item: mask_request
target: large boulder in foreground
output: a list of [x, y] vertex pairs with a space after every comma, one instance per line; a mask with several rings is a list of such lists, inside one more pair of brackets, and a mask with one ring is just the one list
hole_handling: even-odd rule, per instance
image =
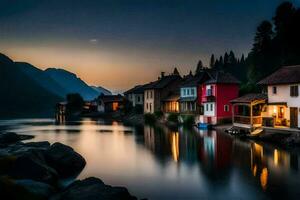
[[37, 181], [49, 183], [54, 183], [57, 181], [58, 177], [57, 173], [53, 168], [49, 167], [44, 159], [43, 154], [42, 152], [33, 150], [25, 153], [21, 155], [17, 156], [11, 167], [9, 169], [7, 173], [10, 176], [16, 179], [31, 179]]
[[83, 180], [78, 180], [73, 183], [64, 191], [60, 194], [54, 197], [53, 200], [136, 200], [136, 197], [130, 195], [130, 194], [126, 188], [122, 187], [114, 187], [107, 185], [106, 185], [99, 179], [91, 177]]
[[60, 178], [67, 178], [69, 177], [78, 175], [82, 170], [85, 167], [86, 163], [85, 159], [79, 154], [76, 152], [70, 147], [60, 143], [53, 143], [55, 144], [51, 145], [49, 149], [45, 152], [45, 156], [49, 166], [50, 166], [56, 170]]
[[12, 144], [22, 140], [31, 139], [33, 138], [33, 136], [27, 135], [19, 135], [13, 132], [7, 132], [5, 133], [0, 133], [0, 144], [3, 145], [8, 144]]
[[0, 177], [0, 189], [1, 199], [22, 200], [26, 199], [35, 200], [44, 200], [49, 199], [50, 196], [53, 195], [54, 191], [55, 191], [53, 187], [47, 184], [31, 180], [15, 180], [11, 179], [8, 177]]

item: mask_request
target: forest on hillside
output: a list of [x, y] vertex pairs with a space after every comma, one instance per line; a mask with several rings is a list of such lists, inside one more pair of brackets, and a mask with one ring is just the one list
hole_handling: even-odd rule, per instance
[[[246, 57], [243, 54], [240, 58], [236, 57], [233, 51], [228, 52], [216, 59], [214, 54], [211, 55], [210, 63], [208, 67], [226, 71], [231, 73], [242, 82], [241, 90], [241, 94], [252, 92], [258, 92], [259, 88], [256, 84], [258, 81], [275, 71], [282, 66], [291, 65], [300, 65], [300, 8], [298, 8], [290, 2], [284, 2], [278, 6], [272, 19], [263, 21], [257, 26], [255, 35], [253, 40], [252, 49]], [[201, 60], [198, 63], [196, 71], [197, 71], [204, 67]]]

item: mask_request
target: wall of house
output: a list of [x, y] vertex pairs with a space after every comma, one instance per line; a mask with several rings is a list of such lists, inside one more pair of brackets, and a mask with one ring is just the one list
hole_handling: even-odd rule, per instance
[[[286, 102], [288, 107], [287, 112], [287, 119], [289, 120], [290, 117], [289, 110], [290, 107], [297, 107], [298, 109], [298, 127], [300, 127], [300, 91], [297, 92], [299, 93], [298, 97], [291, 97], [290, 92], [290, 86], [292, 85], [270, 85], [272, 86], [268, 86], [267, 93], [268, 91], [268, 102], [271, 103], [282, 102]], [[273, 94], [273, 87], [276, 86], [277, 88], [277, 93], [275, 94]], [[294, 85], [298, 85], [298, 90], [300, 90], [300, 84], [292, 84]], [[272, 112], [271, 108], [270, 110], [269, 108], [270, 112]]]
[[[232, 100], [238, 97], [239, 90], [239, 86], [236, 84], [219, 84], [215, 85], [216, 106], [216, 114], [218, 118], [218, 119], [227, 118], [231, 118], [232, 116], [232, 106], [230, 102]], [[225, 105], [229, 108], [227, 112], [225, 109]]]
[[144, 113], [154, 113], [154, 108], [155, 96], [155, 92], [152, 88], [152, 90], [145, 90], [144, 93]]

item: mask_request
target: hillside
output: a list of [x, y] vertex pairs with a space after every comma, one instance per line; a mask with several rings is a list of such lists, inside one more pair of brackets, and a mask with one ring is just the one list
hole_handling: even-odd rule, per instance
[[27, 117], [36, 116], [49, 116], [53, 114], [53, 110], [56, 103], [62, 100], [62, 98], [46, 89], [40, 85], [23, 71], [18, 64], [14, 63], [11, 59], [4, 55], [0, 53], [0, 91], [1, 95], [0, 102], [0, 118], [18, 117], [29, 116]]

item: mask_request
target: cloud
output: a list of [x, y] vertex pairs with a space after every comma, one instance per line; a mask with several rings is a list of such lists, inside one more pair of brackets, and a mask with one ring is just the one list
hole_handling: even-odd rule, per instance
[[98, 39], [92, 38], [94, 39], [90, 39], [89, 42], [89, 43], [93, 44], [97, 44], [98, 43]]

